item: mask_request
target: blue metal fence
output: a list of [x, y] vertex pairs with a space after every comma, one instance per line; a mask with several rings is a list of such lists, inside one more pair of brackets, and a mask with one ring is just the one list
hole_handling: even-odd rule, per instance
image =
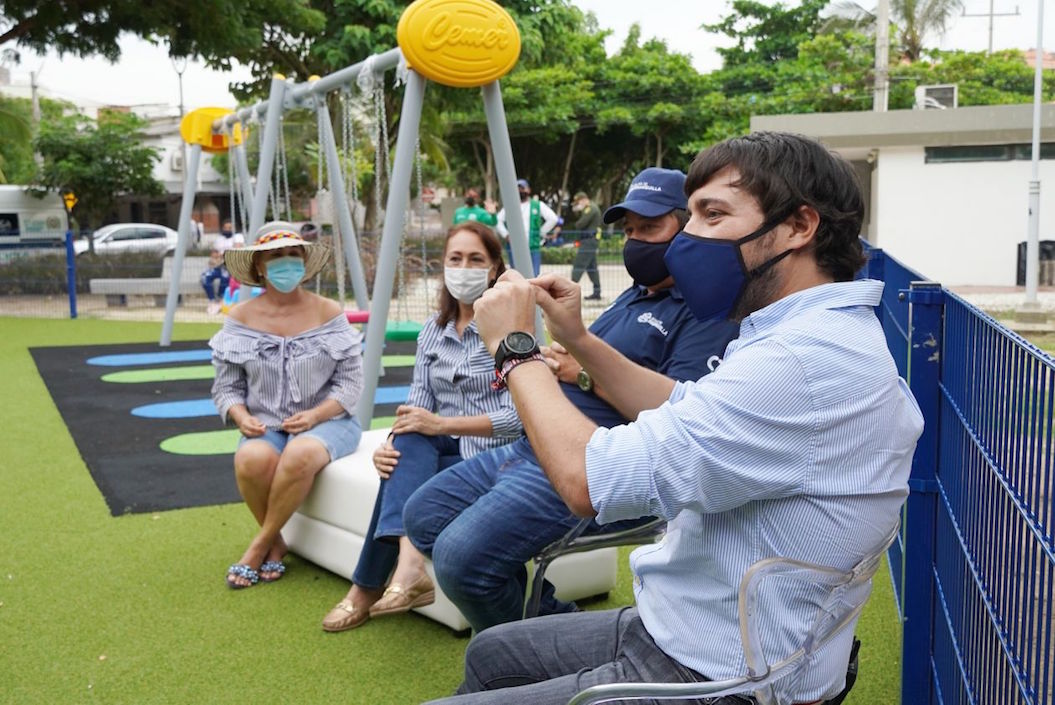
[[890, 558], [899, 608], [903, 617], [902, 703], [1044, 704], [1055, 702], [1055, 633], [1053, 607], [1055, 567], [1055, 360], [963, 299], [918, 275], [880, 250], [872, 248], [866, 275], [887, 282], [882, 302], [877, 310], [898, 368], [908, 380], [925, 415], [927, 427], [914, 458], [901, 539], [891, 550]]

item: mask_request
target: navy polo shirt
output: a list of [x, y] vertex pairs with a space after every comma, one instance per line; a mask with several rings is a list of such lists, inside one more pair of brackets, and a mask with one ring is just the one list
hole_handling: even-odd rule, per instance
[[[634, 284], [617, 298], [588, 329], [632, 361], [679, 381], [694, 381], [714, 370], [720, 364], [727, 344], [738, 336], [740, 324], [725, 320], [698, 321], [688, 308], [677, 288], [673, 287], [651, 294], [643, 287]], [[613, 407], [592, 392], [583, 392], [576, 384], [560, 383], [565, 395], [576, 407], [599, 426], [612, 427], [628, 421]]]

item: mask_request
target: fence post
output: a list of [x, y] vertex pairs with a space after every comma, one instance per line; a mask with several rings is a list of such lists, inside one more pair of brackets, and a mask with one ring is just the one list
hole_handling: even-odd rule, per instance
[[942, 286], [936, 282], [912, 281], [908, 290], [899, 291], [899, 299], [909, 302], [909, 344], [908, 383], [923, 414], [925, 425], [913, 458], [909, 483], [910, 492], [904, 510], [904, 553], [903, 606], [904, 611], [901, 703], [935, 703], [931, 674], [935, 602], [933, 576], [938, 485], [936, 479], [940, 426], [939, 412], [944, 300]]
[[68, 224], [65, 236], [65, 246], [67, 270], [67, 282], [70, 318], [77, 319], [77, 308], [76, 285], [75, 255], [72, 230]]

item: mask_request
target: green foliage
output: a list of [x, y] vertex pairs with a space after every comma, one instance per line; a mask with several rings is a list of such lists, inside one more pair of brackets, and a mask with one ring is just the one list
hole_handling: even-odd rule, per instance
[[[37, 168], [33, 158], [32, 139], [32, 105], [30, 99], [7, 97], [0, 94], [0, 183], [27, 184], [32, 182]], [[48, 99], [40, 99], [42, 120], [51, 120], [59, 117], [69, 104]]]
[[733, 0], [731, 13], [715, 24], [703, 25], [703, 29], [710, 32], [723, 34], [737, 42], [735, 46], [715, 50], [722, 56], [725, 68], [749, 64], [770, 63], [793, 59], [798, 55], [798, 45], [814, 35], [821, 24], [820, 13], [829, 4], [829, 0], [804, 0], [796, 6], [790, 7], [780, 2], [772, 4], [751, 0]]
[[[66, 257], [64, 248], [47, 253], [12, 258], [4, 263], [4, 275], [0, 279], [0, 295], [64, 296], [67, 292]], [[84, 254], [76, 257], [76, 291], [81, 294], [89, 294], [89, 280], [99, 278], [127, 278], [160, 277], [162, 268], [162, 259], [154, 252], [125, 252], [102, 255]]]
[[[891, 51], [899, 59], [912, 62], [922, 58], [926, 49], [924, 43], [927, 36], [943, 34], [949, 21], [964, 8], [962, 0], [890, 0], [891, 35]], [[832, 3], [831, 13], [820, 29], [827, 32], [860, 31], [875, 36], [876, 12], [850, 0]]]
[[81, 115], [66, 116], [42, 122], [34, 145], [43, 157], [44, 163], [35, 185], [50, 189], [74, 191], [78, 199], [74, 214], [81, 223], [93, 228], [98, 226], [102, 217], [111, 209], [116, 198], [124, 194], [157, 195], [163, 192], [162, 185], [153, 178], [153, 165], [159, 158], [156, 149], [141, 145], [141, 131], [146, 122], [131, 113], [103, 112], [95, 122]]
[[0, 46], [10, 41], [21, 47], [44, 53], [50, 49], [62, 54], [70, 53], [79, 56], [99, 55], [116, 62], [120, 54], [118, 39], [122, 33], [129, 33], [150, 41], [167, 43], [172, 56], [201, 56], [215, 68], [230, 69], [231, 59], [261, 45], [266, 39], [275, 35], [313, 33], [323, 25], [324, 17], [303, 0], [183, 0], [179, 2], [140, 2], [130, 0], [0, 0]]

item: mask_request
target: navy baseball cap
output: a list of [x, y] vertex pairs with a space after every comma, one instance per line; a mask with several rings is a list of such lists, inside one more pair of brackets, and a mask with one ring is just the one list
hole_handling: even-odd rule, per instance
[[517, 184], [518, 188], [521, 188], [530, 190], [530, 186], [529, 182], [525, 179], [518, 179]]
[[612, 206], [605, 211], [603, 218], [604, 223], [611, 224], [623, 217], [628, 210], [645, 217], [656, 217], [667, 213], [675, 209], [687, 209], [687, 199], [684, 193], [686, 175], [678, 170], [651, 167], [643, 170], [632, 181], [623, 202]]

